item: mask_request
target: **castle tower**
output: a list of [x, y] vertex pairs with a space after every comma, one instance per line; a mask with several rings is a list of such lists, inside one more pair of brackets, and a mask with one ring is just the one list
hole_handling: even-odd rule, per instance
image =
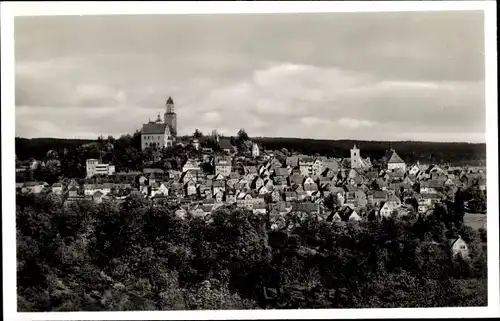
[[172, 136], [175, 137], [177, 136], [177, 123], [176, 114], [174, 111], [174, 103], [173, 98], [169, 97], [166, 103], [166, 112], [164, 115], [164, 123], [168, 125], [170, 127]]
[[350, 151], [351, 169], [363, 168], [363, 161], [361, 158], [360, 154], [360, 150], [354, 145], [352, 149]]

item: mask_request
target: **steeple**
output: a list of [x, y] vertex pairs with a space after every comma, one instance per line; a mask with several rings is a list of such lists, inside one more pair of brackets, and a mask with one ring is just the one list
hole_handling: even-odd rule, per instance
[[177, 135], [177, 122], [176, 115], [174, 111], [174, 103], [173, 98], [169, 97], [166, 102], [166, 111], [164, 115], [164, 123], [168, 125], [172, 134], [172, 136], [176, 137]]
[[174, 113], [174, 102], [172, 98], [170, 97], [169, 97], [166, 102], [166, 113], [170, 114]]

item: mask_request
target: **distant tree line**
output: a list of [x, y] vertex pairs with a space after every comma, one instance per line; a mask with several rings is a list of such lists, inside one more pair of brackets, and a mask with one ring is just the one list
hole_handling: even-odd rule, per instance
[[[259, 137], [251, 139], [271, 150], [280, 150], [285, 149], [310, 155], [319, 154], [334, 157], [350, 157], [349, 151], [355, 143], [361, 150], [362, 156], [377, 160], [385, 155], [386, 150], [394, 148], [406, 162], [413, 163], [417, 161], [424, 163], [449, 163], [455, 165], [485, 165], [486, 155], [486, 144], [434, 142], [415, 142], [411, 141], [391, 142], [340, 140], [324, 140], [289, 138], [267, 138]], [[16, 154], [19, 160], [38, 159], [43, 159], [49, 150], [54, 150], [60, 155], [66, 151], [81, 151], [77, 149], [82, 145], [99, 142], [99, 140], [56, 139], [46, 138], [29, 139], [16, 138]], [[117, 139], [110, 137], [114, 145], [116, 153], [121, 154], [116, 157], [127, 162], [134, 160], [134, 155], [141, 152], [141, 141], [140, 132], [136, 131], [133, 135], [124, 135]], [[242, 128], [235, 137], [228, 137], [234, 145], [238, 147], [250, 137]], [[218, 149], [215, 142], [208, 140], [204, 144], [214, 149]], [[195, 138], [200, 138], [204, 135], [197, 129], [194, 133]], [[106, 140], [101, 137], [101, 141]]]
[[[222, 208], [211, 214], [210, 220], [188, 216], [181, 220], [169, 205], [156, 205], [148, 200], [133, 197], [120, 204], [104, 202], [98, 205], [88, 200], [62, 207], [62, 199], [50, 194], [34, 196], [17, 196], [17, 279], [19, 311], [74, 311], [200, 309], [307, 308], [374, 308], [469, 306], [487, 306], [487, 283], [486, 234], [484, 230], [476, 231], [462, 224], [452, 209], [440, 208], [432, 215], [415, 219], [394, 219], [335, 224], [294, 215], [287, 216], [289, 230], [277, 231], [270, 230], [268, 217], [235, 208]], [[453, 258], [449, 240], [459, 235], [468, 243], [470, 251], [469, 259]]]
[[362, 157], [369, 157], [372, 159], [378, 160], [384, 156], [387, 150], [391, 149], [395, 149], [400, 157], [408, 163], [415, 163], [419, 161], [424, 164], [441, 163], [448, 163], [456, 165], [477, 165], [480, 163], [485, 166], [486, 154], [486, 144], [481, 144], [438, 142], [425, 142], [403, 141], [394, 142], [374, 141], [330, 140], [301, 139], [295, 138], [260, 138], [253, 138], [253, 140], [266, 146], [267, 149], [278, 150], [285, 149], [309, 155], [319, 154], [334, 157], [350, 157], [350, 150], [355, 143], [361, 150]]

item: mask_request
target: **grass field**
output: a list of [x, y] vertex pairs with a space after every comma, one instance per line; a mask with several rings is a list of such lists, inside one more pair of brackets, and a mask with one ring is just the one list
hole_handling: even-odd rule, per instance
[[486, 222], [486, 214], [485, 214], [466, 213], [464, 217], [464, 223], [469, 226], [475, 229], [478, 229], [484, 226]]

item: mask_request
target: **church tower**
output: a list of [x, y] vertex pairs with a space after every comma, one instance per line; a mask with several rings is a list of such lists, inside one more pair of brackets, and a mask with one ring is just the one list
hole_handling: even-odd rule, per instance
[[164, 123], [168, 125], [170, 127], [172, 136], [175, 137], [177, 136], [177, 123], [176, 114], [174, 111], [174, 103], [173, 98], [169, 97], [166, 103], [166, 112], [164, 115]]
[[352, 149], [350, 151], [351, 169], [362, 168], [363, 166], [363, 161], [361, 158], [360, 154], [360, 150], [354, 145]]

